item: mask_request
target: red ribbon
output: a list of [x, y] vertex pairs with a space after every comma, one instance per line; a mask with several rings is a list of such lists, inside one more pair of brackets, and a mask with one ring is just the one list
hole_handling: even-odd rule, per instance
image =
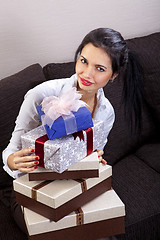
[[[48, 139], [49, 141], [48, 135], [47, 137], [47, 133], [46, 135], [40, 137], [36, 139], [35, 144], [35, 154], [39, 156], [40, 157], [39, 162], [39, 166], [44, 168], [44, 144]], [[87, 156], [93, 152], [93, 132], [92, 128], [87, 128], [89, 129], [83, 130], [86, 132], [87, 138]], [[80, 132], [77, 132], [73, 134], [74, 138], [74, 140], [78, 137], [79, 137], [81, 141], [82, 139], [84, 142], [84, 136], [83, 131], [78, 131]]]
[[35, 154], [39, 156], [40, 157], [39, 162], [39, 166], [44, 168], [44, 144], [48, 139], [49, 141], [47, 134], [43, 136], [42, 136], [37, 139], [36, 138], [35, 145]]
[[91, 128], [86, 129], [85, 131], [87, 135], [87, 156], [93, 152], [93, 129]]
[[79, 138], [79, 139], [84, 141], [84, 136], [83, 131], [78, 131], [80, 132], [76, 132], [72, 134], [74, 138], [75, 141], [78, 136]]
[[[89, 129], [83, 130], [86, 132], [87, 138], [87, 156], [93, 152], [93, 129], [91, 128], [87, 128]], [[78, 131], [80, 132], [73, 133], [74, 139], [74, 141], [77, 137], [81, 138], [79, 139], [84, 141], [84, 136], [83, 131]]]

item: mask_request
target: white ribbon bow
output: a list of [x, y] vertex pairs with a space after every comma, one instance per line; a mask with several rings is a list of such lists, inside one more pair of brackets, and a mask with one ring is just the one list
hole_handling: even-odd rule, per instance
[[78, 92], [77, 92], [75, 87], [72, 88], [72, 89], [65, 93], [61, 93], [59, 97], [52, 96], [48, 97], [45, 97], [42, 102], [42, 110], [44, 111], [45, 115], [42, 115], [41, 120], [42, 118], [42, 123], [43, 125], [47, 124], [51, 129], [51, 127], [53, 123], [57, 118], [61, 116], [64, 117], [68, 116], [73, 115], [72, 111], [77, 112], [79, 108], [84, 106], [87, 104], [81, 100], [80, 100], [82, 95]]

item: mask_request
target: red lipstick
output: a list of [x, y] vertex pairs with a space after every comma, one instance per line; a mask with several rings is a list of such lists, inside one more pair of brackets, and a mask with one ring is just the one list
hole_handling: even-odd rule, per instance
[[84, 79], [80, 77], [80, 80], [83, 85], [88, 86], [92, 85], [93, 83], [90, 82], [85, 79]]

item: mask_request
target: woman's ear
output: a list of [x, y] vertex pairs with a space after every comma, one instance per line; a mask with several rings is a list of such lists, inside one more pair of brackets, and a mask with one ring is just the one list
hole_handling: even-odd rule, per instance
[[113, 75], [110, 80], [112, 83], [114, 80], [118, 75], [118, 73], [117, 73], [113, 74]]

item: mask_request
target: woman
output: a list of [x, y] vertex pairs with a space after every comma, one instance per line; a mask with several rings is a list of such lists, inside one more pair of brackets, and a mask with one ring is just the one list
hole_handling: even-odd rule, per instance
[[[37, 168], [39, 156], [29, 154], [34, 152], [34, 149], [21, 149], [21, 145], [20, 136], [24, 133], [36, 127], [40, 124], [39, 118], [37, 114], [36, 107], [38, 105], [42, 102], [43, 98], [52, 95], [58, 96], [62, 92], [67, 92], [70, 88], [75, 87], [82, 95], [82, 100], [86, 102], [92, 115], [93, 119], [102, 120], [105, 122], [105, 129], [104, 133], [106, 137], [106, 141], [104, 142], [103, 146], [99, 146], [98, 154], [101, 161], [105, 164], [105, 160], [102, 159], [103, 149], [107, 141], [108, 135], [113, 125], [115, 117], [113, 107], [104, 95], [103, 88], [109, 81], [113, 81], [117, 76], [118, 74], [122, 74], [125, 79], [124, 92], [124, 97], [126, 105], [126, 112], [129, 113], [129, 120], [132, 124], [134, 120], [132, 116], [133, 111], [137, 113], [138, 119], [140, 119], [141, 109], [141, 88], [140, 71], [136, 61], [128, 50], [125, 42], [120, 33], [111, 29], [105, 28], [99, 28], [88, 33], [78, 48], [75, 55], [75, 69], [76, 73], [71, 78], [47, 81], [34, 88], [27, 93], [16, 121], [16, 126], [9, 144], [3, 153], [4, 169], [14, 178], [18, 177], [21, 172], [27, 173]], [[132, 104], [132, 108], [130, 108], [130, 104]]]

